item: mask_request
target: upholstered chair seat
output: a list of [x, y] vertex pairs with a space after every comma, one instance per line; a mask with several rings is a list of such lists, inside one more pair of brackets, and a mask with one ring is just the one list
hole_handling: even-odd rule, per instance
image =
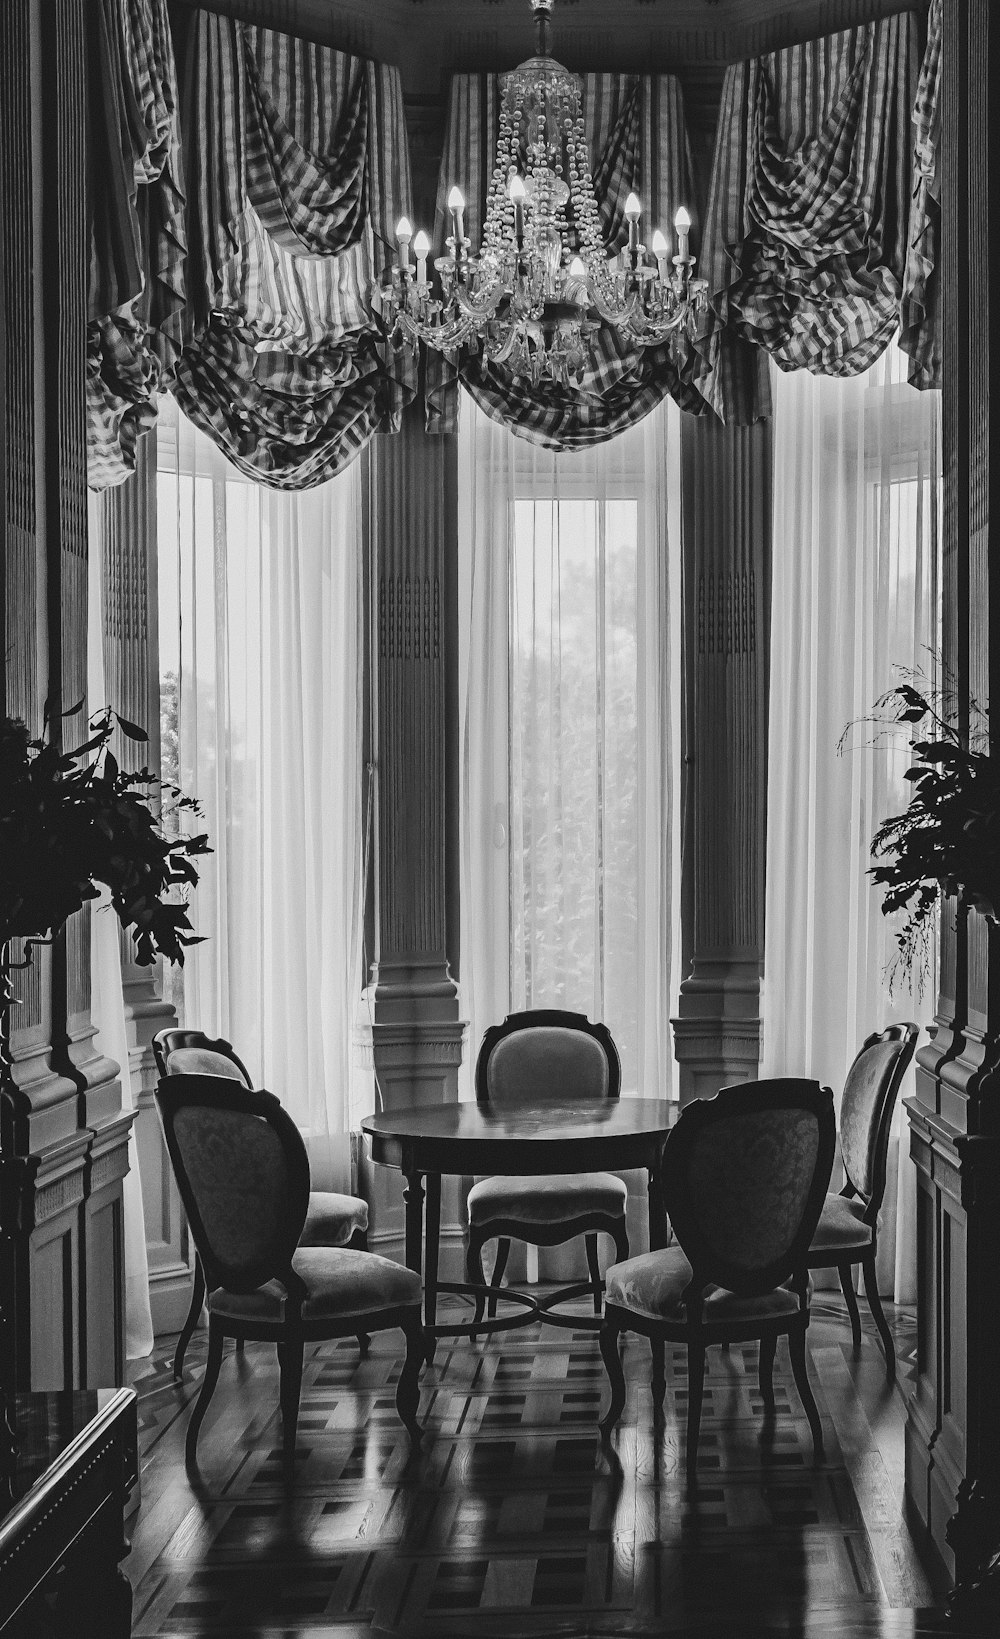
[[865, 1205], [862, 1201], [832, 1194], [827, 1196], [811, 1248], [811, 1257], [823, 1251], [833, 1252], [864, 1249], [871, 1245], [873, 1237], [873, 1226], [864, 1220]]
[[308, 1210], [300, 1242], [301, 1247], [346, 1247], [355, 1235], [365, 1235], [368, 1227], [368, 1203], [360, 1198], [334, 1192], [311, 1191]]
[[836, 1137], [832, 1093], [815, 1082], [789, 1077], [723, 1089], [712, 1099], [695, 1099], [685, 1106], [664, 1145], [661, 1182], [675, 1240], [670, 1247], [616, 1262], [605, 1273], [605, 1313], [599, 1341], [611, 1388], [610, 1405], [599, 1426], [606, 1442], [625, 1409], [626, 1391], [619, 1346], [620, 1334], [632, 1331], [650, 1338], [654, 1419], [661, 1420], [666, 1389], [665, 1344], [669, 1341], [686, 1347], [688, 1367], [685, 1460], [689, 1486], [695, 1484], [707, 1347], [739, 1341], [759, 1341], [758, 1381], [766, 1417], [774, 1418], [773, 1366], [778, 1338], [786, 1336], [794, 1379], [811, 1428], [815, 1456], [823, 1454], [822, 1424], [809, 1381], [805, 1345], [811, 1290], [806, 1261], [829, 1182]]
[[861, 1325], [853, 1273], [854, 1265], [860, 1265], [869, 1306], [883, 1345], [888, 1378], [895, 1376], [895, 1345], [879, 1298], [876, 1266], [879, 1219], [885, 1189], [888, 1147], [893, 1113], [901, 1082], [915, 1050], [919, 1027], [911, 1023], [900, 1023], [867, 1037], [849, 1068], [841, 1100], [839, 1137], [846, 1181], [840, 1193], [828, 1195], [809, 1251], [809, 1268], [837, 1268], [851, 1323], [855, 1351], [861, 1349]]
[[305, 1343], [399, 1326], [406, 1338], [406, 1357], [396, 1385], [396, 1411], [413, 1438], [418, 1441], [419, 1372], [424, 1353], [420, 1275], [401, 1265], [354, 1248], [302, 1247], [301, 1240], [310, 1201], [308, 1158], [301, 1133], [277, 1099], [265, 1090], [246, 1087], [241, 1078], [176, 1073], [160, 1078], [156, 1095], [166, 1145], [209, 1295], [208, 1354], [200, 1392], [188, 1426], [185, 1449], [188, 1464], [195, 1463], [199, 1430], [220, 1377], [225, 1337], [273, 1342], [277, 1346], [283, 1447], [287, 1459], [294, 1450]]
[[[626, 1227], [627, 1185], [610, 1172], [591, 1172], [574, 1175], [489, 1177], [475, 1182], [468, 1198], [467, 1275], [478, 1288], [474, 1325], [482, 1319], [487, 1297], [481, 1252], [486, 1241], [496, 1239], [497, 1251], [488, 1294], [488, 1318], [493, 1319], [512, 1238], [536, 1245], [558, 1245], [584, 1235], [590, 1281], [564, 1288], [550, 1303], [591, 1290], [595, 1313], [600, 1313], [603, 1287], [598, 1260], [598, 1233], [613, 1236], [619, 1261], [629, 1255]], [[479, 1107], [501, 1116], [515, 1134], [520, 1113], [529, 1122], [533, 1111], [548, 1104], [573, 1105], [585, 1110], [589, 1102], [620, 1097], [621, 1069], [617, 1050], [606, 1026], [559, 1008], [516, 1012], [484, 1033], [474, 1076]]]
[[[303, 1248], [301, 1242], [291, 1261], [292, 1271], [301, 1278], [306, 1289], [301, 1310], [303, 1321], [335, 1320], [360, 1323], [376, 1311], [421, 1303], [421, 1279], [414, 1271], [381, 1256], [351, 1249]], [[288, 1296], [279, 1281], [271, 1281], [247, 1294], [220, 1289], [209, 1298], [209, 1312], [234, 1322], [281, 1321]]]
[[527, 1224], [557, 1224], [580, 1215], [594, 1212], [617, 1216], [624, 1213], [627, 1202], [627, 1185], [613, 1173], [589, 1172], [573, 1175], [548, 1177], [530, 1176], [487, 1177], [474, 1185], [468, 1196], [469, 1225], [484, 1226], [499, 1219], [515, 1217]]
[[[609, 1267], [605, 1275], [605, 1301], [654, 1320], [684, 1318], [684, 1295], [693, 1277], [693, 1269], [686, 1255], [678, 1245], [664, 1250], [647, 1253]], [[796, 1314], [800, 1298], [787, 1286], [757, 1295], [738, 1295], [712, 1284], [703, 1291], [701, 1324], [706, 1328], [716, 1325], [728, 1327], [730, 1323], [776, 1318]]]
[[[252, 1087], [252, 1080], [246, 1067], [229, 1042], [222, 1038], [211, 1038], [198, 1030], [170, 1029], [158, 1033], [153, 1040], [153, 1050], [160, 1076], [188, 1074], [232, 1079], [247, 1087]], [[364, 1250], [367, 1244], [368, 1204], [361, 1198], [334, 1192], [312, 1191], [300, 1244], [307, 1247], [344, 1247], [349, 1245]], [[200, 1317], [205, 1299], [204, 1276], [196, 1253], [191, 1302], [175, 1351], [173, 1370], [176, 1379], [181, 1380], [186, 1349]], [[368, 1336], [361, 1329], [358, 1335], [362, 1353], [367, 1348]]]

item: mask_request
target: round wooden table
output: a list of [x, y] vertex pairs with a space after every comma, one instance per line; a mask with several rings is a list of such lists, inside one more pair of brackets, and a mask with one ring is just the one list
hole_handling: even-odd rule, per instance
[[424, 1239], [424, 1202], [426, 1194], [426, 1257], [424, 1273], [424, 1301], [429, 1361], [438, 1336], [474, 1335], [477, 1331], [510, 1329], [539, 1319], [574, 1328], [596, 1323], [588, 1317], [552, 1313], [550, 1305], [591, 1288], [587, 1286], [567, 1288], [541, 1299], [503, 1287], [501, 1297], [522, 1307], [517, 1312], [477, 1323], [437, 1325], [437, 1294], [442, 1291], [473, 1295], [485, 1290], [473, 1283], [442, 1282], [437, 1279], [442, 1175], [556, 1175], [598, 1170], [646, 1169], [648, 1178], [649, 1233], [652, 1250], [669, 1244], [660, 1177], [661, 1152], [678, 1107], [671, 1100], [625, 1097], [616, 1100], [564, 1102], [500, 1109], [459, 1102], [400, 1108], [362, 1119], [374, 1162], [401, 1170], [404, 1180], [406, 1266], [421, 1274]]

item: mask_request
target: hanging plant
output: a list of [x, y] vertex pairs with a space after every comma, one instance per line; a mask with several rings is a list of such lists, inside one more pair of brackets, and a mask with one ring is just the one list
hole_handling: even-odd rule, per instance
[[912, 764], [904, 773], [913, 790], [907, 809], [880, 822], [869, 849], [876, 863], [868, 873], [884, 890], [882, 914], [904, 913], [896, 932], [897, 955], [889, 971], [890, 984], [900, 966], [919, 975], [926, 969], [935, 913], [942, 895], [960, 895], [966, 903], [994, 921], [1000, 908], [1000, 760], [990, 754], [988, 714], [971, 702], [969, 733], [961, 732], [955, 721], [951, 695], [928, 685], [919, 673], [906, 673], [907, 679], [878, 699], [868, 724], [877, 727], [877, 739], [903, 728], [911, 735]]
[[[147, 768], [134, 774], [122, 771], [109, 746], [117, 723], [126, 738], [145, 744], [146, 732], [109, 709], [90, 717], [88, 739], [73, 751], [63, 752], [46, 741], [32, 738], [23, 722], [7, 717], [0, 720], [0, 952], [12, 938], [40, 939], [60, 928], [85, 902], [96, 898], [104, 884], [121, 925], [132, 932], [137, 963], [148, 966], [158, 954], [182, 965], [185, 948], [198, 941], [177, 887], [195, 887], [199, 877], [193, 859], [210, 851], [207, 835], [166, 837], [148, 800], [162, 784]], [[174, 808], [199, 813], [198, 804], [169, 785], [163, 787]], [[82, 711], [82, 703], [64, 715], [73, 716]]]

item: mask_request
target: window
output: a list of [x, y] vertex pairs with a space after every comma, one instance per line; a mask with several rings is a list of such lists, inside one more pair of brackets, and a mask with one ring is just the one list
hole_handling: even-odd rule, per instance
[[552, 454], [518, 439], [463, 400], [460, 540], [465, 569], [463, 607], [465, 726], [462, 982], [472, 1021], [473, 1056], [485, 1026], [508, 1011], [552, 1006], [581, 1012], [607, 1023], [620, 1051], [625, 1091], [669, 1091], [669, 1009], [679, 972], [674, 955], [678, 826], [673, 760], [678, 742], [677, 532], [677, 411], [668, 405], [626, 435], [581, 454]]
[[354, 1075], [353, 1030], [362, 987], [361, 922], [362, 801], [360, 663], [363, 624], [358, 466], [316, 489], [288, 495], [246, 480], [170, 403], [158, 426], [159, 604], [164, 773], [200, 802], [213, 853], [205, 859], [192, 917], [206, 941], [190, 950], [175, 997], [184, 1024], [230, 1038], [258, 1083], [272, 1088], [290, 1110], [307, 1140], [316, 1188], [348, 1188], [350, 1099]]

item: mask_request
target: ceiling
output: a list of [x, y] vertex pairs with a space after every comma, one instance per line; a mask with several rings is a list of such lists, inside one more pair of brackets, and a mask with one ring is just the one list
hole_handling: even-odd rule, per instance
[[[898, 0], [556, 0], [552, 31], [552, 52], [570, 68], [650, 72], [692, 65], [717, 66], [905, 8]], [[447, 74], [456, 69], [504, 69], [534, 54], [534, 32], [529, 0], [200, 0], [200, 5], [399, 66], [409, 95], [439, 96]], [[926, 10], [926, 0], [918, 0], [912, 9]], [[179, 0], [191, 6], [199, 0]]]

